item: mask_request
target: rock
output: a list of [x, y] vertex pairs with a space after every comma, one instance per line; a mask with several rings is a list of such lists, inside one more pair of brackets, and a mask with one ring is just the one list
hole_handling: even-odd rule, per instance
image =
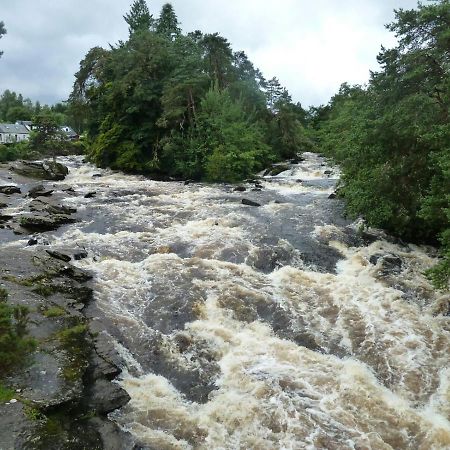
[[0, 203], [0, 209], [8, 207], [8, 204], [1, 202]]
[[328, 199], [335, 199], [337, 198], [337, 194], [335, 192], [331, 193], [328, 197]]
[[90, 393], [88, 402], [90, 411], [92, 410], [102, 414], [107, 414], [127, 404], [130, 400], [128, 393], [117, 384], [104, 379], [98, 379], [90, 388]]
[[400, 257], [396, 255], [390, 254], [382, 255], [384, 254], [373, 254], [369, 260], [371, 264], [380, 266], [381, 271], [381, 275], [385, 276], [393, 274], [399, 274], [402, 270], [403, 263]]
[[20, 226], [28, 230], [35, 231], [50, 231], [54, 230], [58, 228], [62, 225], [76, 222], [76, 220], [72, 218], [67, 215], [59, 214], [53, 214], [55, 215], [45, 216], [36, 215], [32, 216], [22, 216], [20, 219]]
[[255, 188], [257, 187], [253, 188], [250, 190], [253, 192], [260, 192], [263, 190], [260, 188]]
[[35, 419], [33, 420], [27, 417], [25, 407], [22, 403], [18, 402], [13, 404], [6, 404], [0, 405], [0, 434], [0, 449], [18, 449], [27, 448], [27, 443], [29, 444], [32, 437], [37, 429], [43, 425], [43, 419]]
[[28, 246], [33, 246], [38, 244], [38, 240], [34, 237], [32, 238], [30, 238], [27, 243]]
[[305, 158], [304, 158], [300, 156], [297, 157], [290, 160], [291, 165], [292, 164], [300, 164], [300, 163], [305, 161]]
[[48, 180], [60, 181], [64, 179], [69, 172], [68, 168], [62, 164], [54, 161], [35, 162], [25, 161], [21, 161], [13, 164], [10, 168], [15, 172], [19, 174], [27, 177]]
[[331, 170], [325, 170], [324, 173], [326, 175], [330, 175], [334, 172]]
[[248, 199], [242, 199], [242, 204], [244, 205], [256, 207], [260, 207], [262, 205], [258, 203]]
[[245, 192], [247, 190], [246, 187], [242, 186], [238, 186], [234, 188], [233, 191], [238, 192]]
[[94, 191], [92, 192], [90, 192], [84, 195], [84, 198], [92, 198], [96, 196], [96, 192]]
[[71, 257], [68, 255], [58, 252], [59, 251], [46, 250], [47, 254], [54, 258], [62, 261], [67, 262], [71, 261]]
[[92, 178], [98, 178], [104, 176], [100, 173], [96, 173], [92, 175]]
[[0, 223], [3, 223], [7, 222], [13, 218], [13, 216], [4, 214], [0, 214]]
[[10, 185], [6, 185], [4, 186], [0, 186], [0, 193], [6, 195], [19, 194], [21, 193], [21, 189], [17, 186]]
[[63, 275], [80, 282], [85, 282], [90, 280], [94, 277], [93, 276], [87, 272], [70, 265], [69, 265], [62, 267], [59, 272]]
[[273, 168], [270, 169], [268, 174], [272, 176], [275, 176], [290, 169], [290, 166], [286, 164], [278, 164], [271, 167]]
[[34, 198], [41, 196], [42, 197], [46, 197], [51, 196], [54, 191], [52, 190], [45, 190], [44, 186], [41, 184], [30, 189], [28, 193], [28, 196]]
[[88, 257], [88, 253], [85, 251], [81, 251], [83, 252], [75, 253], [74, 255], [74, 259], [78, 261], [84, 259]]
[[304, 181], [301, 179], [296, 179], [297, 184], [298, 183], [302, 183]]

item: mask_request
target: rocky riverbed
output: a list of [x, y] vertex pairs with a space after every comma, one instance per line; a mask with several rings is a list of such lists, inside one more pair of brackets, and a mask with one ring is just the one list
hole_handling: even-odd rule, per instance
[[30, 302], [29, 332], [39, 344], [28, 365], [7, 380], [17, 401], [1, 405], [11, 412], [2, 425], [2, 438], [17, 448], [135, 448], [165, 450], [248, 449], [390, 450], [450, 448], [450, 356], [449, 295], [434, 290], [423, 273], [437, 261], [435, 248], [414, 246], [345, 218], [343, 202], [334, 194], [340, 171], [318, 155], [306, 153], [300, 159], [276, 166], [239, 186], [176, 181], [162, 182], [97, 168], [78, 157], [60, 159], [70, 169], [64, 180], [31, 180], [22, 169], [0, 169], [0, 183], [7, 191], [0, 197], [2, 220], [0, 235], [3, 267], [1, 283], [10, 291], [10, 301]]
[[[42, 233], [78, 221], [76, 208], [65, 206], [62, 200], [67, 194], [77, 195], [68, 185], [52, 185], [50, 181], [62, 181], [68, 172], [65, 166], [50, 162], [7, 165], [0, 166], [0, 287], [8, 293], [8, 304], [27, 308], [26, 335], [34, 339], [36, 350], [25, 358], [20, 366], [9, 372], [0, 382], [7, 398], [0, 405], [0, 449], [116, 449], [131, 448], [130, 437], [107, 418], [107, 414], [129, 402], [129, 395], [113, 380], [120, 374], [123, 364], [101, 322], [96, 319], [95, 308], [92, 304], [91, 274], [74, 266], [72, 262], [88, 255], [78, 247], [64, 253], [53, 250]], [[12, 248], [3, 245], [15, 239], [22, 239], [24, 245]]]

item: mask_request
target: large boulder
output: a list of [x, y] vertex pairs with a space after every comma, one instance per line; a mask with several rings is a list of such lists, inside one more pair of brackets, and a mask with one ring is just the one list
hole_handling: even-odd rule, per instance
[[20, 221], [20, 225], [24, 228], [31, 231], [50, 231], [54, 230], [58, 228], [62, 225], [71, 223], [76, 222], [76, 219], [72, 218], [67, 215], [61, 214], [55, 214], [47, 216], [36, 215], [30, 216], [21, 216]]
[[4, 186], [0, 186], [0, 193], [6, 195], [19, 194], [21, 193], [21, 189], [17, 186], [5, 185]]
[[27, 177], [40, 179], [57, 181], [64, 180], [69, 172], [68, 168], [62, 164], [54, 161], [33, 162], [27, 161], [21, 161], [13, 164], [10, 168], [15, 172], [19, 174]]

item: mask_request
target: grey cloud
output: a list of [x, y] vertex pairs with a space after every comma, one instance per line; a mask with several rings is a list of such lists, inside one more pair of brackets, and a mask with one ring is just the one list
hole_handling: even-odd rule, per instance
[[[235, 50], [244, 50], [267, 77], [278, 76], [297, 100], [305, 105], [325, 103], [342, 82], [363, 83], [368, 79], [370, 69], [376, 68], [376, 56], [381, 44], [392, 45], [396, 41], [382, 26], [393, 19], [393, 8], [411, 8], [416, 6], [416, 0], [397, 0], [390, 2], [375, 0], [317, 0], [313, 2], [305, 0], [280, 0], [276, 1], [250, 0], [208, 0], [173, 0], [173, 4], [185, 31], [200, 29], [206, 32], [219, 32], [230, 40]], [[0, 63], [0, 91], [11, 89], [35, 100], [51, 103], [68, 98], [79, 62], [90, 48], [97, 45], [105, 46], [127, 37], [127, 28], [121, 16], [129, 10], [130, 0], [14, 0], [0, 0], [3, 4], [0, 10], [0, 19], [5, 22], [8, 33], [0, 42], [0, 48], [5, 51]], [[150, 10], [156, 15], [165, 1], [149, 1]]]

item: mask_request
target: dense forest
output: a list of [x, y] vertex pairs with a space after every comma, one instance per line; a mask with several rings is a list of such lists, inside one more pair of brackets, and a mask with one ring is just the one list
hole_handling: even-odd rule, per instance
[[439, 241], [444, 246], [445, 258], [441, 264], [432, 274], [436, 283], [443, 287], [448, 286], [450, 267], [450, 123], [449, 117], [450, 95], [450, 1], [441, 0], [425, 5], [420, 4], [416, 10], [396, 10], [396, 20], [387, 27], [398, 37], [398, 47], [391, 49], [382, 48], [378, 58], [381, 69], [373, 73], [367, 86], [351, 86], [344, 84], [328, 105], [311, 111], [311, 124], [317, 132], [317, 147], [338, 162], [343, 170], [341, 193], [346, 201], [348, 213], [354, 217], [362, 215], [369, 225], [383, 228], [410, 241], [435, 244]]
[[129, 39], [107, 49], [96, 47], [91, 49], [81, 63], [69, 102], [76, 106], [92, 143], [90, 157], [96, 164], [124, 170], [214, 181], [238, 181], [250, 176], [274, 160], [293, 157], [310, 145], [303, 126], [306, 113], [300, 105], [292, 103], [291, 97], [275, 77], [267, 81], [242, 51], [234, 52], [226, 39], [218, 34], [204, 34], [200, 31], [183, 34], [173, 7], [169, 4], [164, 5], [158, 18], [153, 18], [144, 0], [136, 0], [124, 18], [129, 26]]

